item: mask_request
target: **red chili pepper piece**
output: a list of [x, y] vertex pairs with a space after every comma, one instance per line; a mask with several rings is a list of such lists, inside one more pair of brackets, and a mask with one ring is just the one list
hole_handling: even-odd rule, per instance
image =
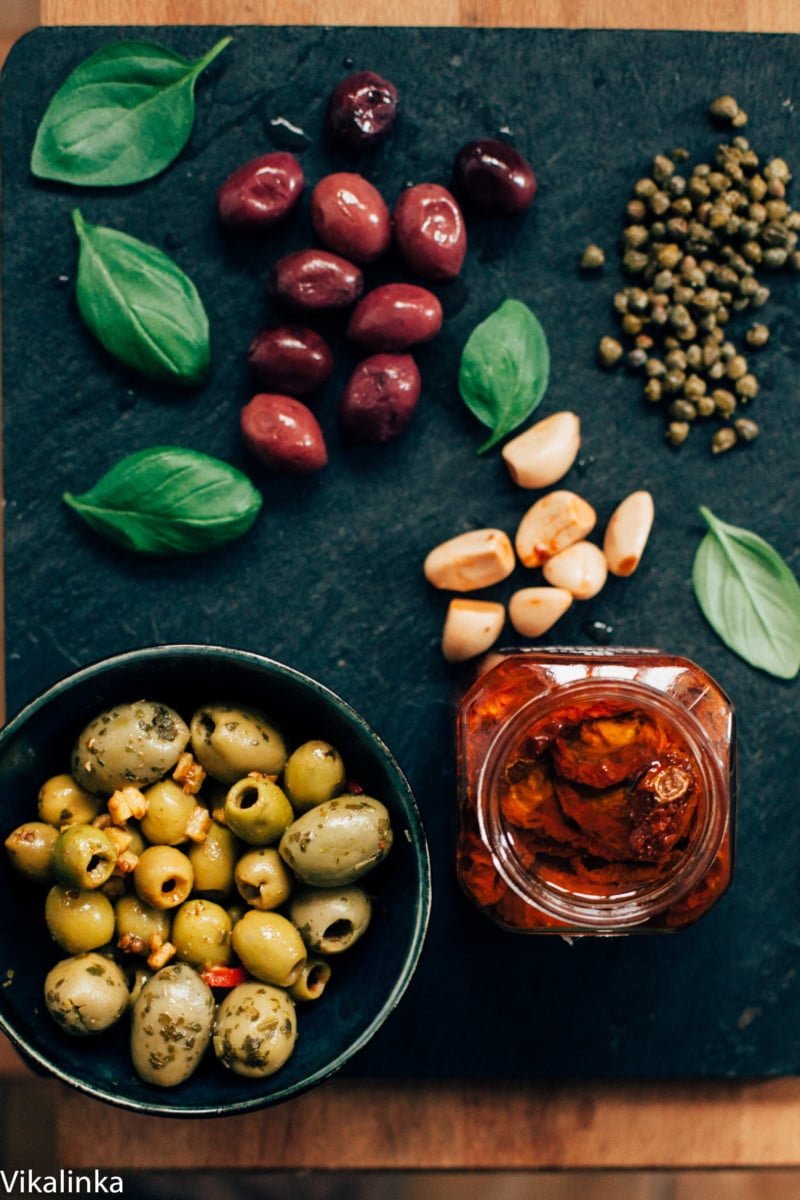
[[212, 965], [204, 968], [200, 973], [202, 980], [211, 988], [222, 988], [231, 989], [248, 981], [250, 977], [247, 971], [242, 966], [230, 966]]

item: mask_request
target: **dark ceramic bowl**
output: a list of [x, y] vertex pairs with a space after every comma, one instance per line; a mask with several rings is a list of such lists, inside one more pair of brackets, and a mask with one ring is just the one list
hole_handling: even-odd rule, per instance
[[348, 704], [322, 685], [284, 665], [240, 650], [196, 645], [176, 645], [136, 650], [93, 664], [49, 688], [0, 732], [0, 785], [3, 801], [2, 839], [19, 824], [36, 818], [36, 792], [47, 777], [68, 770], [71, 746], [86, 721], [112, 704], [144, 697], [169, 703], [188, 718], [200, 702], [218, 699], [257, 705], [272, 715], [293, 743], [321, 736], [340, 748], [349, 776], [389, 807], [395, 832], [394, 847], [384, 863], [366, 878], [374, 903], [373, 921], [362, 941], [334, 962], [332, 980], [320, 1001], [298, 1007], [298, 1044], [292, 1057], [278, 1073], [264, 1080], [245, 1080], [222, 1068], [210, 1050], [192, 1078], [176, 1089], [160, 1089], [144, 1083], [134, 1073], [128, 1053], [129, 1022], [125, 1018], [109, 1032], [90, 1038], [74, 1039], [61, 1032], [46, 1012], [42, 991], [46, 972], [64, 954], [49, 938], [43, 918], [44, 890], [20, 880], [0, 852], [0, 890], [3, 906], [0, 945], [0, 1026], [31, 1062], [92, 1096], [133, 1110], [162, 1115], [191, 1116], [231, 1115], [285, 1100], [324, 1080], [367, 1043], [398, 1003], [415, 969], [426, 930], [430, 901], [430, 874], [425, 838], [410, 786], [385, 744]]

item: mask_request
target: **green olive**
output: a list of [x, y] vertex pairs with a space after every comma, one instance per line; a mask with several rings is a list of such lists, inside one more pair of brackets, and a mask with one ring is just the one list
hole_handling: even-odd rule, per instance
[[177, 845], [188, 840], [186, 829], [189, 820], [197, 805], [195, 797], [183, 791], [181, 787], [169, 778], [155, 784], [144, 793], [148, 805], [147, 812], [140, 822], [141, 832], [145, 839], [153, 844]]
[[137, 824], [133, 822], [127, 822], [124, 827], [124, 831], [131, 835], [131, 840], [127, 848], [129, 852], [136, 855], [137, 857], [141, 855], [146, 847], [146, 842]]
[[11, 862], [16, 871], [24, 877], [37, 882], [49, 882], [52, 877], [52, 860], [53, 848], [59, 836], [58, 832], [52, 825], [42, 822], [28, 822], [18, 827], [7, 837], [5, 844]]
[[167, 846], [153, 846], [147, 848], [140, 857], [133, 873], [134, 887], [141, 900], [154, 907], [162, 909], [175, 908], [187, 899], [193, 887], [193, 870], [188, 857], [177, 849]]
[[235, 871], [236, 886], [243, 899], [254, 908], [265, 911], [276, 908], [287, 900], [291, 892], [292, 883], [291, 876], [276, 850], [271, 848], [261, 848], [247, 853], [238, 861]]
[[113, 938], [115, 922], [114, 910], [109, 899], [96, 890], [84, 890], [57, 885], [49, 890], [45, 906], [45, 919], [52, 938], [70, 954], [81, 954], [107, 944]]
[[258, 709], [215, 704], [202, 707], [195, 712], [191, 722], [191, 743], [194, 756], [212, 777], [229, 785], [253, 771], [268, 775], [279, 775], [286, 763], [286, 748], [282, 735], [270, 722], [268, 717]]
[[152, 784], [175, 766], [189, 739], [189, 729], [176, 711], [162, 704], [141, 700], [128, 704], [121, 704], [98, 715], [81, 732], [73, 751], [72, 772], [78, 784], [92, 792], [107, 794], [129, 785], [142, 787]]
[[58, 828], [73, 824], [89, 824], [94, 820], [100, 810], [101, 802], [99, 798], [85, 791], [70, 774], [59, 774], [47, 780], [41, 787], [38, 797], [38, 811], [41, 820]]
[[354, 945], [365, 932], [370, 922], [371, 906], [369, 899], [360, 887], [351, 886], [342, 888], [305, 889], [296, 894], [289, 907], [290, 918], [299, 930], [305, 944], [310, 948], [327, 955], [340, 953]]
[[91, 889], [101, 887], [111, 876], [117, 861], [117, 852], [113, 842], [103, 830], [90, 825], [71, 825], [59, 834], [53, 850], [52, 862], [53, 870], [58, 881], [68, 887]]
[[382, 803], [365, 795], [343, 795], [315, 807], [298, 818], [283, 835], [279, 849], [282, 858], [303, 882], [315, 887], [336, 887], [353, 882], [377, 865], [388, 853], [392, 844], [392, 831], [388, 811]]
[[306, 960], [306, 949], [298, 931], [286, 918], [276, 913], [251, 910], [233, 927], [232, 940], [233, 948], [243, 965], [256, 979], [281, 987], [290, 987], [300, 975]]
[[294, 1049], [297, 1030], [294, 1004], [284, 991], [261, 983], [247, 982], [233, 989], [225, 998], [219, 1008], [215, 1022], [213, 1042], [215, 1053], [223, 1065], [238, 1075], [253, 1078], [264, 1078], [274, 1073], [287, 1061]]
[[289, 989], [289, 993], [295, 1001], [309, 1002], [320, 998], [331, 977], [331, 967], [324, 959], [314, 955], [310, 955], [299, 977]]
[[128, 953], [147, 954], [150, 950], [149, 942], [154, 935], [163, 942], [170, 940], [171, 914], [163, 909], [154, 907], [142, 901], [138, 896], [128, 894], [120, 897], [115, 905], [117, 945]]
[[326, 741], [314, 740], [302, 744], [290, 756], [286, 764], [283, 782], [287, 793], [295, 810], [302, 812], [333, 798], [343, 791], [345, 784], [345, 770], [343, 761], [338, 751]]
[[175, 947], [177, 958], [198, 967], [210, 965], [226, 965], [232, 960], [231, 936], [232, 922], [227, 912], [220, 906], [205, 899], [189, 899], [177, 910], [174, 917], [171, 940]]
[[233, 833], [227, 827], [213, 821], [204, 840], [189, 847], [187, 853], [194, 872], [194, 891], [215, 899], [221, 899], [230, 894], [234, 886], [234, 872], [237, 858], [240, 851], [240, 844]]
[[134, 1007], [143, 988], [154, 973], [144, 966], [137, 966], [133, 973], [130, 984], [130, 992], [128, 1006], [131, 1010]]
[[75, 1036], [82, 1036], [99, 1033], [111, 1027], [122, 1015], [128, 1006], [129, 992], [124, 974], [114, 961], [96, 953], [86, 953], [59, 961], [46, 976], [44, 987], [45, 1001], [49, 1013], [64, 1031]]
[[145, 983], [134, 1006], [131, 1030], [131, 1056], [136, 1073], [147, 1083], [163, 1087], [176, 1086], [189, 1078], [199, 1064], [210, 1039], [215, 1007], [212, 993], [194, 969], [184, 963], [173, 963], [159, 971]]
[[265, 778], [248, 778], [240, 780], [229, 789], [225, 802], [225, 819], [230, 829], [242, 840], [252, 845], [264, 846], [278, 841], [294, 819], [294, 814], [286, 795], [278, 785]]

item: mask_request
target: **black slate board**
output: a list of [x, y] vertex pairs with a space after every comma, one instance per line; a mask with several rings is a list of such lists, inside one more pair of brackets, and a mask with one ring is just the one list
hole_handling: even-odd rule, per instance
[[[592, 282], [579, 279], [575, 258], [588, 239], [612, 244], [629, 188], [654, 152], [680, 144], [707, 158], [718, 140], [704, 113], [711, 96], [732, 90], [749, 112], [753, 144], [800, 167], [800, 47], [796, 38], [669, 33], [243, 28], [199, 86], [197, 123], [188, 149], [160, 178], [141, 186], [96, 192], [35, 184], [26, 168], [37, 122], [54, 88], [87, 53], [124, 34], [155, 38], [194, 58], [224, 31], [209, 28], [38, 30], [15, 47], [3, 76], [3, 270], [8, 711], [77, 665], [125, 648], [173, 639], [228, 643], [258, 650], [308, 671], [344, 695], [384, 736], [411, 777], [430, 837], [434, 877], [433, 923], [417, 977], [401, 1007], [350, 1070], [356, 1074], [417, 1077], [642, 1076], [758, 1076], [796, 1072], [800, 1063], [800, 924], [797, 690], [746, 667], [714, 638], [692, 600], [689, 568], [701, 532], [697, 504], [760, 532], [799, 566], [796, 428], [800, 331], [795, 280], [776, 279], [767, 315], [774, 337], [759, 359], [764, 394], [752, 408], [765, 433], [753, 448], [711, 461], [706, 428], [677, 456], [661, 444], [660, 418], [644, 409], [636, 382], [624, 374], [600, 375], [592, 359], [597, 338], [611, 328], [610, 293], [619, 282], [616, 264]], [[587, 644], [586, 620], [610, 622], [618, 645], [656, 645], [695, 658], [717, 676], [739, 708], [742, 756], [738, 861], [734, 888], [698, 926], [677, 935], [565, 943], [504, 935], [466, 904], [453, 879], [455, 808], [450, 705], [458, 683], [436, 649], [447, 596], [430, 594], [420, 572], [428, 548], [467, 527], [495, 524], [513, 531], [530, 498], [510, 485], [498, 456], [476, 458], [481, 431], [463, 410], [454, 386], [457, 357], [471, 327], [509, 294], [529, 302], [544, 320], [555, 369], [540, 415], [570, 406], [583, 417], [585, 456], [565, 481], [593, 501], [602, 524], [621, 495], [638, 486], [653, 490], [659, 518], [645, 560], [632, 581], [612, 581], [596, 601], [576, 606], [557, 629], [560, 644]], [[285, 116], [312, 136], [301, 157], [310, 180], [343, 166], [364, 170], [390, 199], [408, 181], [447, 180], [454, 149], [471, 137], [509, 133], [537, 167], [542, 188], [533, 212], [519, 223], [475, 224], [463, 279], [440, 290], [449, 317], [438, 340], [418, 352], [425, 384], [423, 404], [404, 438], [382, 449], [353, 449], [340, 443], [335, 399], [354, 360], [340, 348], [336, 374], [318, 404], [333, 460], [324, 475], [304, 482], [268, 477], [245, 458], [237, 432], [237, 409], [250, 395], [243, 358], [250, 337], [271, 315], [262, 284], [270, 261], [309, 239], [307, 196], [296, 219], [260, 243], [243, 245], [222, 237], [214, 221], [213, 192], [231, 168], [270, 146], [270, 120]], [[208, 386], [190, 395], [168, 394], [118, 369], [88, 337], [77, 316], [71, 290], [76, 251], [68, 212], [78, 202], [87, 219], [113, 225], [165, 247], [194, 278], [210, 310], [215, 360]], [[135, 561], [84, 530], [60, 502], [62, 490], [82, 491], [126, 451], [159, 443], [185, 444], [245, 466], [265, 492], [265, 510], [252, 536], [211, 556], [176, 562]], [[403, 116], [386, 147], [358, 161], [330, 153], [319, 137], [325, 98], [346, 70], [367, 66], [396, 80], [404, 99]]]

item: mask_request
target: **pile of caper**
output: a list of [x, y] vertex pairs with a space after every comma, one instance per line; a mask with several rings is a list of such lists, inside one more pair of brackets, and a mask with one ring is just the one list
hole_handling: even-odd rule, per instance
[[[91, 720], [75, 742], [70, 773], [49, 778], [38, 793], [38, 819], [15, 828], [5, 842], [13, 866], [27, 879], [48, 885], [44, 918], [53, 940], [68, 955], [47, 974], [44, 991], [48, 1012], [64, 1031], [77, 1037], [103, 1032], [132, 1010], [131, 1053], [135, 1070], [144, 1081], [168, 1088], [186, 1080], [197, 1067], [210, 1041], [222, 1065], [239, 1075], [260, 1078], [273, 1074], [292, 1055], [297, 1033], [295, 1003], [319, 999], [332, 973], [327, 959], [351, 947], [368, 928], [372, 904], [357, 881], [386, 857], [393, 841], [389, 815], [383, 804], [348, 785], [342, 755], [326, 741], [306, 741], [289, 753], [284, 737], [263, 712], [251, 707], [210, 704], [197, 709], [188, 725], [171, 707], [148, 701], [117, 705]], [[218, 1006], [211, 988], [226, 989]]]

